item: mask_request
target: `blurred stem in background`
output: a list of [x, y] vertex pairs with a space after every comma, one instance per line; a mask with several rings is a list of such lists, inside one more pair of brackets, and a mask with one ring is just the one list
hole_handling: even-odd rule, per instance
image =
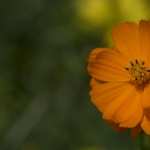
[[146, 135], [143, 133], [141, 133], [140, 138], [140, 150], [150, 150], [150, 136]]

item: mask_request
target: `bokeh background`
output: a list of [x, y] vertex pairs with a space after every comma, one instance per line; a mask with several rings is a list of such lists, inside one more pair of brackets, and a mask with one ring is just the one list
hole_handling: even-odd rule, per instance
[[101, 119], [101, 115], [91, 103], [89, 95], [89, 77], [86, 70], [88, 54], [92, 48], [99, 47], [108, 47], [112, 45], [111, 38], [111, 33], [112, 27], [121, 22], [126, 21], [138, 21], [142, 19], [149, 19], [150, 15], [150, 0], [4, 0], [0, 0], [0, 150], [138, 150], [138, 140], [134, 140], [130, 138], [129, 132], [123, 133], [119, 133], [115, 131]]

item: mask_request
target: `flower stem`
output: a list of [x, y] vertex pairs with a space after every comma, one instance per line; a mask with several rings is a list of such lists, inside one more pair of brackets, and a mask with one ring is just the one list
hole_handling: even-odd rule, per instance
[[150, 150], [150, 136], [148, 136], [143, 133], [141, 133], [140, 138], [140, 150]]

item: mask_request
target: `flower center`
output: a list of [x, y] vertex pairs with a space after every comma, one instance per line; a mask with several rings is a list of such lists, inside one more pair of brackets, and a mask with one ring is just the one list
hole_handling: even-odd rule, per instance
[[143, 87], [148, 83], [150, 82], [150, 68], [146, 67], [145, 68], [145, 64], [144, 61], [142, 61], [135, 59], [134, 61], [130, 61], [128, 67], [125, 67], [125, 68], [129, 73], [131, 77], [131, 82], [135, 84], [135, 85], [139, 87], [140, 86], [141, 88], [141, 86]]

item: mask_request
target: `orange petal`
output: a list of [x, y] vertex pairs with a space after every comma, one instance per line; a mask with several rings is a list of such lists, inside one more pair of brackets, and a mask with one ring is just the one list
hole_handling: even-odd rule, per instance
[[112, 33], [114, 44], [115, 42], [115, 47], [122, 53], [126, 56], [129, 57], [133, 58], [137, 58], [141, 57], [140, 55], [139, 38], [139, 29], [138, 24], [134, 23], [131, 23], [128, 22], [120, 24], [114, 28]]
[[141, 56], [142, 54], [144, 58], [145, 56], [145, 61], [148, 62], [149, 66], [150, 64], [150, 21], [142, 21], [144, 20], [140, 21], [140, 28], [139, 26], [140, 34], [140, 47], [142, 52]]
[[126, 84], [122, 82], [115, 82], [103, 83], [99, 83], [101, 82], [94, 80], [96, 79], [92, 79], [91, 82], [91, 86], [92, 88], [90, 93], [92, 100], [92, 101], [97, 108], [102, 112], [106, 109], [109, 104], [110, 103], [120, 95], [124, 90], [125, 88], [126, 90]]
[[150, 135], [150, 120], [146, 117], [145, 116], [141, 124], [141, 128], [143, 129], [146, 134]]
[[[119, 113], [117, 112], [119, 108], [120, 110], [121, 105], [123, 108], [122, 104], [129, 99], [130, 99], [131, 96], [133, 91], [134, 91], [134, 87], [131, 85], [127, 83], [125, 83], [124, 88], [120, 87], [122, 90], [118, 96], [109, 103], [104, 111], [103, 116], [104, 119], [111, 119], [115, 121], [117, 124], [118, 122], [117, 120], [116, 122], [116, 118], [115, 116]], [[126, 111], [128, 111], [127, 109]], [[125, 111], [124, 113], [126, 113]]]
[[137, 126], [141, 120], [143, 116], [143, 111], [141, 101], [141, 97], [140, 93], [137, 92], [136, 89], [134, 89], [131, 94], [120, 107], [116, 114], [116, 119], [119, 124], [120, 122], [120, 127], [127, 127], [129, 128]]
[[150, 108], [145, 108], [144, 110], [144, 114], [149, 120], [150, 118]]
[[129, 75], [127, 71], [125, 69], [126, 64], [127, 66], [128, 61], [119, 53], [114, 50], [110, 49], [102, 48], [104, 49], [98, 49], [98, 48], [94, 50], [91, 53], [89, 58], [88, 69], [89, 74], [94, 78], [98, 80], [105, 81], [129, 81]]
[[108, 49], [106, 48], [96, 48], [92, 50], [89, 56], [88, 62], [89, 61], [91, 64], [94, 60], [95, 62], [95, 60], [98, 55], [99, 54], [104, 51]]
[[147, 85], [144, 89], [144, 91], [142, 97], [142, 104], [144, 108], [150, 108], [150, 85]]
[[136, 113], [132, 114], [132, 117], [131, 115], [129, 119], [125, 121], [120, 123], [120, 127], [123, 127], [132, 128], [136, 126], [140, 123], [142, 118], [143, 118], [143, 113], [142, 109], [139, 109], [139, 112], [138, 110], [134, 112]]

